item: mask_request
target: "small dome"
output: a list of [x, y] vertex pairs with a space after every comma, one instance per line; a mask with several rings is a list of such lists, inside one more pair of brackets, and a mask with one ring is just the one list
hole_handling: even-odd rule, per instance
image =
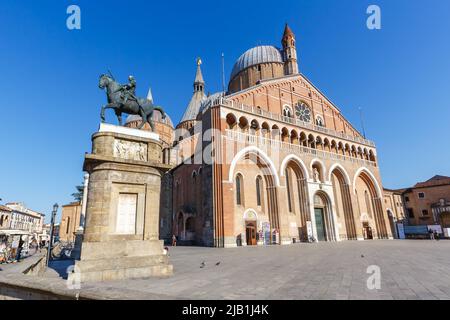
[[[156, 110], [155, 110], [152, 116], [152, 121], [162, 123], [168, 125], [173, 128], [174, 127], [172, 121], [166, 112], [166, 116], [165, 119], [162, 119], [162, 115], [160, 111]], [[129, 115], [126, 120], [125, 123], [125, 125], [129, 124], [129, 123], [137, 121], [141, 121], [141, 117], [138, 115]]]
[[248, 50], [238, 58], [233, 67], [230, 79], [232, 80], [238, 73], [245, 69], [249, 67], [263, 63], [271, 63], [269, 62], [283, 63], [283, 59], [280, 50], [273, 46], [258, 46]]

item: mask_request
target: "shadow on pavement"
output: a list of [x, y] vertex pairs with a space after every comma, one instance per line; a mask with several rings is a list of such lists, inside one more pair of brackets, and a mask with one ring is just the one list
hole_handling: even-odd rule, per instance
[[70, 266], [74, 265], [74, 260], [72, 259], [66, 259], [62, 260], [53, 260], [49, 262], [49, 269], [51, 269], [58, 274], [60, 278], [67, 279], [68, 276], [67, 271], [67, 270]]

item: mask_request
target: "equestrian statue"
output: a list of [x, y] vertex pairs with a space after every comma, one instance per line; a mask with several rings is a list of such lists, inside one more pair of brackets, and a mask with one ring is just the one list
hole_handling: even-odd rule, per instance
[[160, 111], [162, 115], [162, 119], [165, 119], [166, 115], [162, 107], [158, 106], [154, 106], [152, 101], [144, 98], [138, 98], [135, 94], [136, 82], [133, 76], [128, 76], [129, 83], [122, 85], [116, 81], [110, 72], [107, 74], [100, 75], [99, 88], [104, 89], [106, 88], [107, 98], [108, 103], [101, 108], [101, 119], [103, 123], [105, 120], [105, 110], [110, 108], [114, 110], [120, 125], [122, 125], [122, 112], [131, 115], [139, 115], [142, 120], [138, 128], [141, 129], [147, 121], [154, 132], [154, 124], [152, 118], [154, 110]]

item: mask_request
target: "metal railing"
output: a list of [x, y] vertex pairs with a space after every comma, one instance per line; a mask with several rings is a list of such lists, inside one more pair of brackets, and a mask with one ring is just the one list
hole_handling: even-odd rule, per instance
[[242, 143], [256, 146], [262, 149], [281, 150], [300, 155], [305, 155], [305, 154], [324, 159], [344, 161], [361, 164], [368, 166], [377, 167], [376, 162], [364, 159], [349, 156], [312, 148], [301, 145], [294, 144], [264, 137], [240, 132], [227, 129], [224, 138]]
[[375, 147], [375, 143], [370, 140], [345, 134], [345, 133], [336, 131], [331, 129], [316, 125], [293, 118], [270, 112], [261, 109], [257, 107], [249, 106], [240, 103], [236, 103], [223, 97], [219, 97], [212, 102], [211, 105], [220, 105], [234, 109], [268, 118], [274, 120], [298, 126], [302, 128], [322, 133], [339, 138], [363, 144], [368, 146]]

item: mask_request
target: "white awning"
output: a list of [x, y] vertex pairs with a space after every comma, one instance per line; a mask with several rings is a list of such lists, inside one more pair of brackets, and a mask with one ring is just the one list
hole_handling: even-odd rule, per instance
[[4, 230], [0, 230], [0, 235], [31, 235], [31, 233], [26, 231], [21, 230], [17, 230], [8, 229]]

